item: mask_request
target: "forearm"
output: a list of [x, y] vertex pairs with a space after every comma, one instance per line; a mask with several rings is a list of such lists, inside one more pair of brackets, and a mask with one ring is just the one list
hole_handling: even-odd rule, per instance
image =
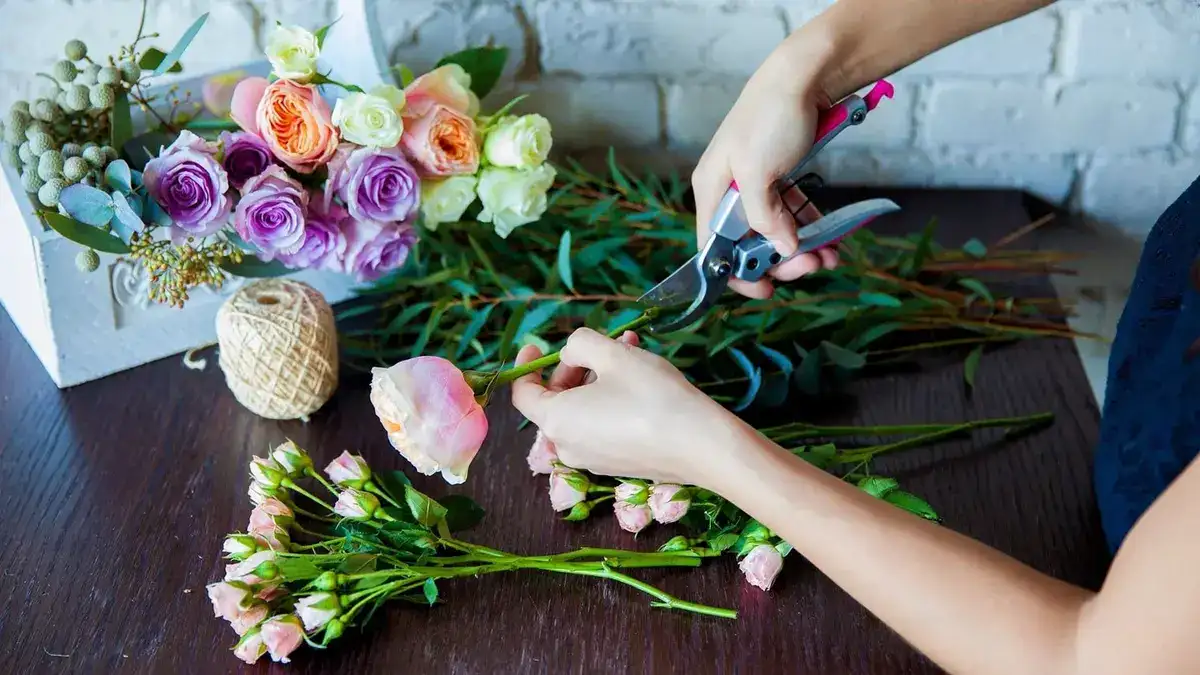
[[822, 572], [922, 652], [952, 672], [989, 673], [1061, 673], [1073, 671], [1078, 618], [1091, 593], [1050, 578], [954, 531], [917, 518], [805, 463], [748, 429], [743, 442], [746, 450], [713, 474], [711, 487], [777, 533]]
[[835, 101], [928, 55], [959, 40], [1051, 4], [1052, 0], [838, 0], [833, 6], [794, 32], [775, 54], [794, 66], [803, 64], [798, 74], [813, 81], [821, 95]]

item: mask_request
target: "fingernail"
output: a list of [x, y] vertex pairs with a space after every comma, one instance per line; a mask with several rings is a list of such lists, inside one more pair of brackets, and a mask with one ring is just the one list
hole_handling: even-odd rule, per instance
[[788, 239], [776, 239], [771, 241], [772, 245], [779, 254], [786, 258], [791, 256], [798, 250], [798, 242]]

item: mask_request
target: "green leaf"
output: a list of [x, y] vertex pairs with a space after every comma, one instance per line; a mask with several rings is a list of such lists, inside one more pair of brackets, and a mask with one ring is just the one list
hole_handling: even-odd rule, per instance
[[937, 226], [937, 219], [933, 218], [928, 221], [922, 232], [912, 255], [905, 260], [900, 273], [906, 278], [911, 277], [920, 272], [925, 260], [931, 252], [933, 236]]
[[748, 389], [734, 406], [734, 411], [741, 411], [749, 407], [754, 401], [762, 384], [762, 374], [760, 369], [752, 364], [742, 351], [732, 347], [727, 350], [745, 374], [748, 380]]
[[[167, 55], [160, 50], [154, 47], [148, 47], [141, 57], [138, 64], [140, 69], [146, 71], [152, 71], [157, 69]], [[166, 71], [174, 73], [182, 72], [183, 66], [177, 62]]]
[[990, 305], [994, 305], [995, 301], [989, 289], [981, 282], [972, 278], [961, 278], [957, 283], [987, 301]]
[[406, 489], [411, 484], [407, 476], [402, 471], [394, 470], [393, 471], [381, 473], [373, 473], [372, 478], [376, 485], [395, 500], [399, 501], [404, 498]]
[[393, 522], [387, 524], [378, 531], [378, 536], [389, 545], [396, 548], [417, 552], [436, 550], [437, 544], [428, 530], [417, 526], [413, 523]]
[[282, 276], [296, 271], [286, 267], [283, 263], [277, 260], [265, 262], [255, 256], [248, 254], [243, 254], [242, 263], [236, 263], [227, 259], [220, 263], [221, 268], [232, 275], [245, 278], [266, 278]]
[[399, 64], [392, 67], [396, 74], [398, 86], [401, 88], [407, 87], [411, 82], [415, 80], [415, 75], [411, 69], [405, 64]]
[[709, 548], [715, 552], [722, 552], [727, 550], [735, 544], [739, 538], [739, 535], [734, 533], [725, 533], [709, 538], [707, 541]]
[[810, 395], [817, 395], [820, 391], [820, 377], [822, 362], [820, 348], [803, 353], [800, 366], [796, 371], [793, 379], [800, 390], [804, 393]]
[[[145, 226], [133, 207], [123, 194], [115, 191], [112, 195], [112, 201], [114, 209], [114, 217], [110, 223], [110, 227], [124, 242], [128, 243], [133, 232], [141, 232]], [[135, 197], [133, 204], [138, 204]]]
[[975, 377], [984, 349], [982, 344], [974, 348], [967, 357], [964, 363], [964, 379], [969, 389], [973, 388], [975, 383]]
[[115, 94], [113, 107], [110, 113], [110, 145], [120, 153], [124, 153], [126, 144], [133, 138], [133, 128], [128, 97], [128, 93], [125, 89], [118, 87]]
[[837, 448], [832, 444], [826, 444], [818, 446], [804, 447], [800, 449], [792, 451], [792, 454], [817, 467], [817, 468], [826, 469], [835, 458], [837, 453]]
[[862, 368], [865, 364], [866, 360], [862, 354], [852, 351], [828, 341], [822, 341], [821, 346], [831, 362], [843, 368], [852, 370]]
[[423, 354], [431, 336], [440, 324], [441, 318], [453, 301], [449, 299], [443, 299], [436, 304], [419, 336], [412, 346], [410, 352], [410, 357], [415, 358]]
[[506, 47], [493, 47], [487, 46], [467, 49], [444, 57], [435, 65], [438, 67], [449, 64], [456, 64], [462, 67], [471, 78], [470, 88], [481, 100], [494, 88], [502, 73], [507, 59], [508, 51]]
[[158, 76], [162, 75], [167, 72], [178, 63], [183, 54], [205, 23], [209, 15], [207, 12], [196, 19], [172, 49], [164, 56], [159, 64], [154, 68], [153, 75]]
[[106, 184], [113, 190], [128, 195], [132, 190], [132, 172], [127, 162], [121, 158], [107, 165], [104, 174]]
[[108, 224], [113, 218], [115, 210], [112, 196], [97, 188], [82, 183], [78, 183], [66, 187], [60, 194], [60, 204], [70, 217], [84, 224], [96, 227], [102, 227]]
[[292, 556], [284, 557], [282, 556], [275, 559], [275, 563], [284, 579], [288, 581], [311, 579], [320, 575], [323, 571], [304, 556], [290, 557]]
[[573, 280], [571, 264], [571, 230], [564, 230], [559, 244], [557, 261], [559, 274], [566, 287], [573, 292], [575, 291]]
[[632, 187], [621, 170], [616, 160], [614, 148], [610, 146], [607, 155], [607, 164], [613, 181], [619, 190], [623, 193], [631, 191]]
[[887, 493], [883, 500], [928, 520], [939, 522], [940, 518], [930, 505], [922, 499], [910, 493], [898, 490]]
[[455, 353], [455, 359], [461, 359], [472, 342], [486, 323], [496, 305], [489, 304], [476, 311], [470, 322], [464, 330], [460, 338], [459, 345]]
[[977, 259], [981, 259], [987, 256], [987, 248], [978, 238], [970, 238], [962, 247], [962, 251], [968, 255]]
[[446, 517], [447, 509], [431, 498], [418, 491], [410, 485], [405, 485], [405, 501], [417, 522], [428, 527], [435, 526]]
[[556, 300], [540, 303], [528, 312], [517, 329], [513, 337], [514, 340], [518, 340], [542, 327], [548, 321], [553, 319], [558, 310], [565, 303]]
[[65, 238], [97, 251], [114, 254], [129, 254], [130, 248], [118, 238], [99, 229], [82, 223], [54, 212], [42, 211], [41, 215], [47, 225]]
[[241, 128], [237, 123], [230, 119], [192, 119], [183, 124], [184, 128], [195, 131], [236, 131]]
[[898, 481], [892, 478], [877, 476], [868, 476], [858, 481], [857, 486], [865, 492], [877, 498], [883, 498], [898, 487]]
[[333, 25], [337, 23], [337, 19], [334, 22], [324, 26], [319, 29], [314, 33], [314, 37], [316, 38], [318, 49], [322, 48], [326, 38]]
[[423, 585], [423, 593], [426, 600], [431, 607], [436, 603], [438, 596], [438, 591], [435, 580], [435, 579], [431, 577], [426, 579]]
[[902, 323], [890, 322], [888, 323], [878, 324], [862, 332], [847, 345], [847, 348], [856, 351], [861, 350], [873, 342], [903, 327]]
[[893, 296], [884, 293], [876, 292], [863, 292], [859, 294], [859, 300], [864, 304], [868, 305], [891, 308], [897, 308], [902, 307], [902, 302]]
[[446, 508], [447, 513], [445, 519], [448, 527], [452, 533], [468, 529], [481, 522], [486, 512], [475, 501], [463, 495], [449, 495], [438, 500], [441, 505]]

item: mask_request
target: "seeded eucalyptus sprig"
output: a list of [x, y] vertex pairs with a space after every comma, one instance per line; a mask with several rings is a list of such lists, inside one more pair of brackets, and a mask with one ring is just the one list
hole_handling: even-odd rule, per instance
[[[470, 219], [423, 234], [407, 268], [366, 290], [365, 302], [343, 311], [342, 345], [351, 364], [365, 369], [422, 354], [443, 356], [468, 369], [493, 370], [515, 354], [515, 345], [531, 341], [549, 353], [581, 324], [606, 331], [640, 314], [636, 299], [695, 253], [695, 217], [684, 205], [687, 186], [677, 175], [637, 177], [619, 166], [610, 151], [607, 174], [598, 175], [568, 160], [546, 216], [501, 240]], [[1008, 250], [1012, 236], [992, 250], [976, 239], [959, 248], [946, 248], [934, 241], [934, 223], [907, 237], [884, 237], [864, 228], [840, 244], [842, 265], [779, 288], [773, 299], [748, 301], [731, 293], [698, 323], [670, 334], [641, 336], [644, 347], [668, 358], [714, 396], [742, 410], [752, 403], [779, 404], [793, 388], [812, 395], [868, 366], [903, 359], [923, 350], [961, 348], [967, 351], [963, 378], [970, 387], [985, 345], [1039, 336], [1068, 337], [1078, 335], [1062, 323], [1056, 299], [1005, 297], [975, 276], [985, 272], [1052, 274], [1067, 257], [1055, 252]], [[366, 328], [351, 328], [350, 319], [378, 312], [379, 322]]]

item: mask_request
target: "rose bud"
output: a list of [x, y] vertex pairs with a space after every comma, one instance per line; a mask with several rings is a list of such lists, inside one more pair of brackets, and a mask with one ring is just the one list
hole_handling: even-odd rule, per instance
[[250, 590], [244, 583], [223, 581], [207, 585], [206, 589], [213, 606], [215, 616], [231, 621], [243, 611], [243, 605], [250, 599]]
[[252, 604], [247, 608], [242, 610], [235, 616], [229, 620], [232, 627], [238, 635], [243, 635], [266, 619], [270, 609], [266, 603], [260, 602]]
[[658, 552], [679, 552], [691, 549], [691, 541], [686, 537], [681, 534], [670, 539], [658, 548]]
[[250, 472], [254, 481], [265, 488], [278, 488], [282, 482], [286, 478], [286, 474], [280, 465], [272, 459], [259, 457], [255, 456], [251, 461], [250, 466]]
[[783, 563], [783, 557], [774, 547], [768, 544], [759, 544], [748, 553], [739, 563], [739, 568], [744, 574], [748, 583], [765, 591], [770, 590], [774, 580], [781, 570]]
[[687, 512], [690, 505], [690, 499], [686, 498], [677, 500], [674, 499], [683, 487], [672, 484], [656, 484], [651, 487], [648, 501], [650, 509], [655, 520], [663, 524], [679, 521]]
[[282, 488], [265, 487], [257, 482], [251, 482], [248, 492], [251, 501], [256, 505], [260, 505], [270, 498], [280, 498], [286, 495], [286, 491]]
[[[622, 483], [615, 488], [616, 501], [613, 506], [616, 517], [621, 528], [629, 532], [636, 534], [646, 527], [652, 520], [652, 514], [650, 508], [644, 504], [646, 488], [640, 485], [629, 483]], [[642, 504], [635, 503], [640, 497]]]
[[288, 595], [288, 590], [281, 580], [275, 580], [275, 581], [257, 585], [256, 587], [255, 598], [264, 602], [269, 603], [281, 597]]
[[[586, 499], [586, 478], [580, 473], [566, 467], [555, 467], [549, 476], [549, 489], [550, 499], [553, 510], [561, 512], [570, 509]], [[579, 480], [581, 477], [584, 481], [581, 485]]]
[[341, 610], [338, 596], [332, 593], [324, 592], [306, 596], [296, 602], [296, 612], [302, 621], [306, 631], [313, 631], [321, 629], [331, 620], [338, 616]]
[[272, 450], [271, 457], [291, 479], [301, 477], [306, 469], [313, 466], [312, 460], [305, 451], [289, 440]]
[[449, 484], [461, 484], [466, 480], [469, 466], [483, 443], [488, 429], [487, 417], [464, 373], [445, 358], [423, 356], [400, 362], [387, 369], [373, 368], [370, 399], [393, 447], [423, 475], [432, 475], [438, 471]]
[[245, 584], [258, 584], [273, 578], [278, 575], [278, 569], [275, 565], [275, 552], [270, 550], [260, 550], [241, 562], [227, 565], [225, 579], [227, 581], [239, 581]]
[[590, 515], [593, 506], [593, 502], [586, 501], [582, 501], [572, 506], [567, 515], [563, 517], [564, 520], [574, 522], [586, 520]]
[[234, 649], [234, 655], [247, 664], [254, 664], [267, 650], [260, 629], [254, 628], [243, 635]]
[[271, 617], [260, 629], [263, 637], [263, 641], [272, 659], [277, 662], [284, 663], [290, 662], [287, 657], [304, 642], [304, 629], [300, 618], [292, 614]]
[[370, 520], [381, 506], [377, 497], [371, 494], [350, 488], [341, 493], [333, 508], [334, 513], [345, 518], [353, 520]]
[[279, 527], [272, 527], [272, 528], [255, 531], [252, 534], [259, 539], [261, 547], [269, 550], [286, 552], [289, 551], [291, 542], [288, 531]]
[[253, 509], [249, 520], [248, 531], [256, 534], [258, 530], [269, 530], [277, 527], [288, 528], [294, 521], [294, 515], [291, 509], [277, 498], [269, 498]]
[[555, 445], [538, 429], [534, 442], [528, 454], [527, 461], [530, 468], [534, 475], [553, 473], [553, 463], [558, 459]]
[[339, 486], [361, 489], [371, 476], [371, 471], [366, 461], [361, 456], [349, 454], [348, 450], [344, 452], [325, 468], [325, 472], [333, 483]]
[[258, 551], [258, 542], [253, 536], [246, 534], [228, 535], [224, 541], [222, 549], [229, 559], [237, 561], [241, 561]]

